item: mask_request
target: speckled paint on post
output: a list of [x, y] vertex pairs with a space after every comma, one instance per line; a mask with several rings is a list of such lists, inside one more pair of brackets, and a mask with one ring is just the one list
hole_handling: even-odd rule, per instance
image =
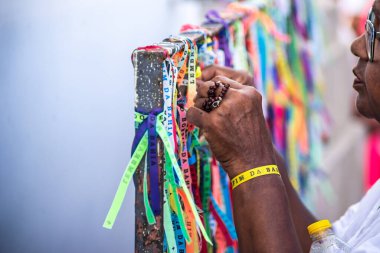
[[[146, 114], [157, 108], [163, 108], [163, 86], [162, 65], [165, 55], [162, 51], [152, 52], [140, 51], [136, 51], [133, 56], [135, 75], [136, 94], [135, 107], [136, 111]], [[146, 217], [143, 196], [143, 182], [145, 159], [142, 159], [141, 163], [138, 167], [134, 175], [134, 183], [136, 188], [135, 199], [135, 252], [154, 253], [163, 252], [163, 242], [164, 238], [163, 221], [163, 217], [162, 213], [156, 216], [156, 225], [149, 225]], [[158, 149], [159, 163], [158, 167], [160, 171], [160, 201], [163, 202], [163, 194], [162, 183], [163, 177], [162, 173], [163, 163], [163, 144], [159, 139], [158, 144]]]

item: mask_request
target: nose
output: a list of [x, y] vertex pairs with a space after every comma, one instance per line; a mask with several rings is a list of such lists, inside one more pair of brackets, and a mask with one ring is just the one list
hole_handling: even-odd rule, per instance
[[368, 61], [368, 57], [366, 45], [366, 41], [365, 34], [362, 34], [362, 35], [354, 40], [351, 46], [351, 52], [356, 56], [367, 61]]

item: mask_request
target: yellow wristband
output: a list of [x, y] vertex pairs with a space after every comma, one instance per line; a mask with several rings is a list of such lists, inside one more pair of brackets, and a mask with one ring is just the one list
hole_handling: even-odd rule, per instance
[[244, 172], [235, 177], [231, 180], [232, 186], [233, 190], [234, 189], [238, 186], [248, 181], [261, 176], [270, 175], [280, 175], [277, 165], [265, 165], [267, 166], [263, 166], [252, 169]]

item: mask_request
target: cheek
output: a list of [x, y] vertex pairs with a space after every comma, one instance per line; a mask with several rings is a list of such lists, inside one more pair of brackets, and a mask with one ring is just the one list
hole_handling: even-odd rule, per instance
[[366, 91], [363, 91], [359, 93], [356, 98], [356, 107], [359, 113], [365, 117], [368, 118], [373, 118], [374, 116], [369, 103], [368, 97], [366, 93]]
[[380, 63], [376, 63], [372, 64], [368, 64], [367, 66], [366, 73], [366, 85], [368, 98], [372, 108], [372, 110], [375, 114], [380, 115], [380, 67]]

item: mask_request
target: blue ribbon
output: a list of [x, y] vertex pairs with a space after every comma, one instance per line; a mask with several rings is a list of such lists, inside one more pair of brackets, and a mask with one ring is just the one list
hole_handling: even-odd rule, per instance
[[216, 202], [213, 196], [210, 197], [212, 203], [214, 207], [216, 212], [221, 219], [228, 231], [229, 235], [230, 235], [232, 240], [237, 240], [237, 236], [235, 228], [233, 221], [229, 219], [226, 214], [225, 215]]
[[143, 135], [148, 131], [148, 162], [149, 166], [148, 167], [150, 187], [150, 200], [152, 207], [153, 213], [158, 216], [161, 212], [160, 196], [159, 179], [158, 159], [157, 152], [157, 138], [156, 127], [157, 115], [161, 113], [163, 109], [153, 109], [149, 114], [145, 120], [140, 124], [136, 130], [135, 137], [132, 146], [132, 155], [135, 150]]
[[228, 178], [226, 173], [223, 168], [219, 165], [220, 178], [222, 191], [225, 205], [226, 209], [226, 213], [227, 217], [231, 220], [233, 220], [232, 207], [232, 205], [230, 195], [230, 189], [228, 185], [228, 182], [229, 178]]
[[186, 251], [186, 242], [182, 232], [181, 229], [178, 219], [178, 217], [173, 211], [172, 216], [172, 221], [175, 234], [176, 240], [177, 249], [179, 253], [185, 253]]

